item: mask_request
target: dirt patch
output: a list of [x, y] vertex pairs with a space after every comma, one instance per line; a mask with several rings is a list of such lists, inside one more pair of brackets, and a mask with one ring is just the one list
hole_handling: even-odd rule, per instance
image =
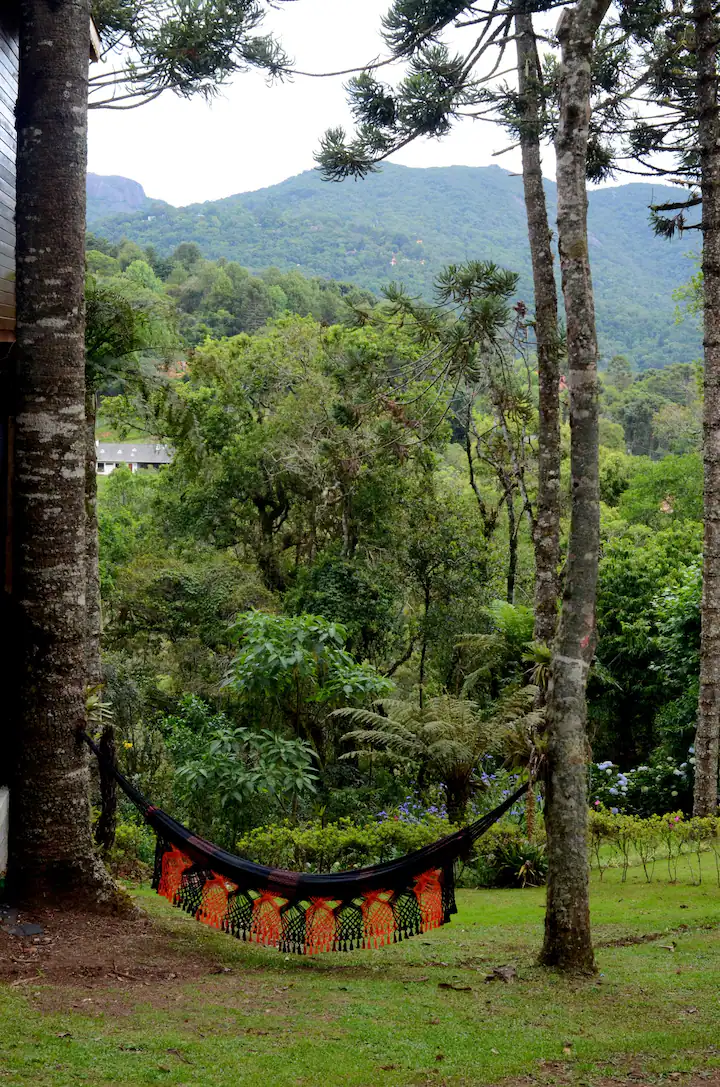
[[136, 987], [160, 981], [186, 980], [220, 971], [224, 968], [209, 956], [199, 954], [187, 947], [174, 946], [171, 934], [161, 929], [148, 918], [116, 918], [86, 913], [45, 909], [19, 915], [18, 923], [35, 923], [42, 926], [43, 934], [35, 936], [13, 936], [0, 928], [0, 981], [21, 989], [31, 986], [33, 982], [85, 988], [104, 987], [118, 983], [124, 987]]
[[584, 1072], [581, 1076], [568, 1063], [558, 1062], [539, 1062], [540, 1066], [537, 1073], [502, 1081], [500, 1087], [572, 1087], [581, 1084], [585, 1087], [720, 1087], [720, 1069], [695, 1072], [669, 1072], [651, 1075], [640, 1068], [626, 1070], [623, 1074], [609, 1076]]

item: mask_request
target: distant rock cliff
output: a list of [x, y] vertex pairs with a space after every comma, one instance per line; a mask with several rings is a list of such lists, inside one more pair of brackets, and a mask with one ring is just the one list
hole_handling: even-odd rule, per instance
[[149, 203], [141, 184], [133, 180], [119, 176], [103, 176], [90, 173], [87, 176], [87, 222], [90, 230], [96, 221], [111, 216], [137, 212]]

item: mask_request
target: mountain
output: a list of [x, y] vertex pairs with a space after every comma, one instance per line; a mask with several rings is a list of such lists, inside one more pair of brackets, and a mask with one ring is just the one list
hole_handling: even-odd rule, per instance
[[86, 185], [87, 193], [87, 219], [88, 225], [105, 217], [132, 214], [150, 203], [145, 194], [143, 187], [139, 183], [121, 176], [106, 176], [88, 173]]
[[[390, 280], [403, 281], [412, 292], [431, 297], [433, 278], [445, 264], [473, 259], [491, 260], [520, 273], [519, 297], [531, 298], [531, 276], [521, 178], [497, 167], [450, 167], [419, 169], [389, 164], [363, 182], [326, 183], [312, 170], [265, 189], [180, 208], [146, 197], [140, 186], [121, 178], [93, 178], [87, 226], [115, 242], [125, 237], [167, 256], [182, 241], [196, 241], [206, 258], [228, 258], [257, 271], [273, 266], [355, 283], [377, 291]], [[686, 239], [670, 241], [654, 237], [648, 222], [648, 204], [677, 198], [678, 190], [644, 183], [592, 190], [589, 200], [590, 246], [601, 349], [606, 358], [622, 352], [641, 368], [691, 361], [701, 354], [701, 338], [697, 324], [688, 320], [676, 325], [672, 293], [695, 272]], [[556, 215], [556, 185], [545, 182], [551, 222]], [[136, 203], [117, 212], [118, 202]]]

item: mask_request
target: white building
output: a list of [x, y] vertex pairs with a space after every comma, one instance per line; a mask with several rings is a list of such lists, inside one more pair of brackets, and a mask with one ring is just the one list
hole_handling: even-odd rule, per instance
[[127, 465], [133, 473], [140, 468], [156, 467], [171, 463], [172, 457], [167, 446], [160, 444], [145, 444], [100, 442], [96, 440], [96, 466], [97, 474], [108, 475], [119, 465]]

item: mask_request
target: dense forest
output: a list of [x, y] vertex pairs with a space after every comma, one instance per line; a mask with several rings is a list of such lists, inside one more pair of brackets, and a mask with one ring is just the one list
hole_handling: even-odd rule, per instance
[[[270, 266], [350, 282], [377, 292], [390, 280], [402, 282], [413, 292], [431, 298], [434, 279], [446, 264], [481, 257], [519, 272], [518, 296], [530, 301], [532, 288], [521, 179], [497, 167], [413, 169], [388, 164], [362, 184], [331, 185], [311, 171], [266, 189], [181, 208], [145, 198], [140, 187], [125, 179], [91, 178], [89, 184], [88, 226], [117, 243], [128, 238], [143, 247], [151, 245], [165, 258], [182, 242], [196, 242], [208, 259], [226, 258], [258, 272]], [[622, 353], [639, 369], [695, 360], [700, 355], [700, 336], [695, 322], [676, 323], [672, 295], [695, 271], [688, 254], [694, 247], [694, 237], [669, 241], [653, 236], [649, 223], [649, 205], [678, 198], [678, 190], [661, 185], [635, 184], [592, 190], [589, 195], [589, 229], [601, 353], [605, 360]], [[546, 180], [549, 215], [555, 220], [556, 185]]]
[[[521, 737], [534, 725], [533, 699], [547, 669], [546, 649], [533, 641], [533, 557], [531, 527], [537, 495], [537, 378], [525, 326], [510, 303], [515, 277], [509, 276], [497, 331], [511, 353], [502, 365], [483, 357], [460, 381], [453, 378], [440, 323], [429, 336], [422, 320], [358, 290], [275, 270], [256, 278], [233, 262], [205, 260], [196, 245], [182, 243], [169, 258], [88, 235], [89, 298], [141, 316], [138, 342], [101, 392], [101, 434], [162, 437], [174, 450], [173, 463], [161, 472], [117, 470], [102, 484], [98, 501], [107, 701], [118, 731], [123, 762], [143, 788], [229, 847], [260, 824], [285, 818], [364, 819], [369, 813], [394, 811], [422, 836], [429, 816], [462, 818], [469, 803], [487, 805], [509, 787], [525, 759]], [[602, 539], [598, 609], [599, 641], [590, 680], [590, 737], [595, 761], [615, 768], [592, 783], [593, 795], [619, 811], [690, 810], [698, 667], [702, 498], [701, 391], [697, 366], [684, 363], [636, 372], [623, 356], [613, 357], [602, 374], [600, 408]], [[562, 476], [569, 472], [568, 394], [561, 378]], [[465, 749], [475, 743], [489, 747], [481, 782]], [[132, 823], [118, 837], [131, 858], [144, 851]], [[382, 696], [384, 717], [373, 716], [372, 703]]]
[[[346, 86], [353, 129], [327, 127], [315, 148], [318, 170], [269, 189], [179, 210], [151, 201], [128, 179], [91, 179], [90, 227], [85, 206], [89, 36], [102, 65], [89, 80], [94, 105], [133, 109], [169, 91], [208, 98], [249, 67], [276, 79], [299, 74], [274, 35], [257, 36], [264, 3], [166, 5], [160, 0], [61, 5], [27, 0], [4, 30], [17, 124], [17, 175], [11, 173], [16, 248], [5, 241], [3, 442], [3, 581], [9, 630], [9, 757], [0, 782], [10, 887], [21, 903], [100, 909], [128, 919], [132, 898], [114, 877], [150, 877], [159, 894], [206, 924], [286, 953], [368, 950], [436, 929], [455, 913], [455, 888], [547, 886], [541, 965], [589, 979], [597, 970], [590, 918], [590, 869], [651, 880], [659, 859], [674, 883], [681, 855], [695, 884], [718, 863], [720, 717], [720, 8], [712, 3], [563, 3], [553, 39], [532, 21], [539, 5], [500, 0], [487, 11], [449, 0], [394, 0], [381, 28], [386, 49], [405, 74], [391, 86], [384, 60], [354, 73]], [[417, 138], [443, 137], [462, 117], [491, 118], [518, 151], [523, 171], [388, 168], [385, 161]], [[667, 182], [599, 189], [620, 172]], [[556, 184], [543, 180], [543, 151], [555, 146]], [[442, 37], [449, 29], [465, 43], [456, 56]]]

